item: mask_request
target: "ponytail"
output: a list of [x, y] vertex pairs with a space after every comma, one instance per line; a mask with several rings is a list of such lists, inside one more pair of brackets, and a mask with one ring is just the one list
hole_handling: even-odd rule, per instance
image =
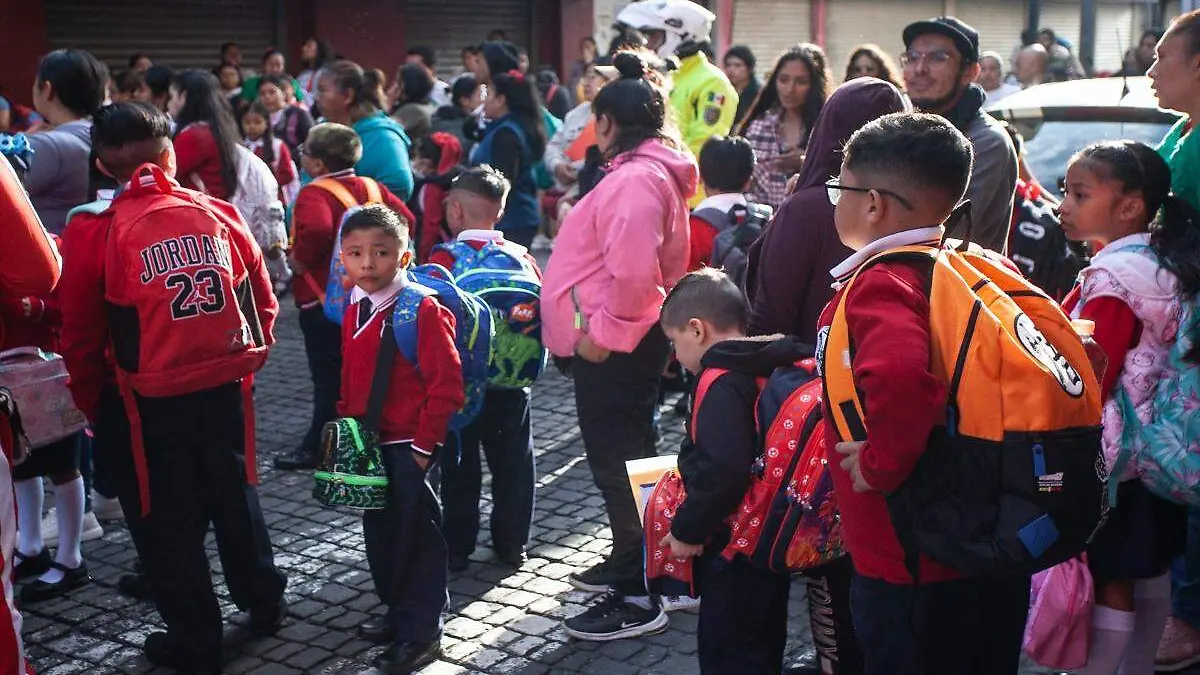
[[683, 144], [669, 112], [669, 100], [661, 77], [653, 66], [653, 54], [644, 49], [617, 52], [612, 63], [621, 76], [603, 87], [592, 102], [593, 115], [597, 118], [607, 115], [619, 129], [619, 134], [605, 159], [609, 160], [621, 153], [631, 151], [647, 140], [656, 139], [675, 149], [683, 149]]
[[344, 92], [349, 91], [353, 93], [350, 114], [352, 122], [371, 116], [384, 109], [384, 97], [383, 86], [386, 78], [382, 72], [377, 69], [364, 69], [356, 63], [346, 60], [335, 60], [324, 66], [317, 77], [328, 76], [339, 90]]

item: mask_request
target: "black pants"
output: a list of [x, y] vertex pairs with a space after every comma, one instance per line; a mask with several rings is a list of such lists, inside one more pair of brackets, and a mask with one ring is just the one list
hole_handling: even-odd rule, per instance
[[656, 324], [631, 353], [613, 353], [603, 363], [594, 364], [577, 357], [572, 362], [578, 418], [588, 461], [596, 485], [603, 496], [613, 538], [610, 560], [613, 574], [618, 580], [613, 586], [620, 594], [644, 595], [643, 537], [640, 519], [630, 487], [625, 461], [655, 456], [655, 437], [652, 422], [661, 376], [670, 354], [670, 346], [661, 329]]
[[97, 476], [104, 474], [121, 505], [125, 516], [125, 521], [136, 551], [141, 559], [144, 548], [145, 530], [141, 513], [140, 499], [132, 453], [130, 422], [122, 399], [115, 385], [105, 385], [102, 390], [97, 413], [93, 426], [93, 459]]
[[137, 397], [138, 412], [141, 416], [150, 492], [150, 510], [139, 529], [144, 530], [143, 545], [139, 549], [148, 579], [156, 590], [155, 601], [172, 641], [199, 664], [217, 665], [220, 653], [223, 621], [211, 579], [205, 539], [211, 522], [230, 597], [241, 610], [267, 610], [281, 600], [286, 578], [275, 568], [271, 544], [255, 488], [246, 481], [243, 402], [240, 382], [185, 395], [160, 398]]
[[313, 384], [313, 405], [311, 422], [300, 449], [305, 454], [317, 454], [320, 447], [321, 435], [324, 425], [336, 418], [336, 405], [339, 399], [342, 361], [341, 352], [341, 327], [327, 319], [321, 305], [299, 310], [299, 322], [304, 339], [305, 351]]
[[855, 575], [852, 560], [847, 556], [808, 571], [804, 575], [809, 603], [810, 625], [818, 660], [824, 672], [829, 672], [835, 675], [861, 675], [864, 671], [864, 660], [861, 646], [855, 633], [851, 607], [851, 585]]
[[1028, 612], [1030, 581], [1027, 577], [1000, 579], [970, 579], [913, 586], [892, 584], [885, 581], [856, 576], [852, 586], [852, 602], [855, 627], [865, 655], [866, 671], [869, 675], [1012, 675], [1018, 671], [1024, 629]]
[[788, 605], [791, 578], [787, 575], [777, 574], [753, 565], [740, 555], [729, 561], [707, 552], [696, 563], [697, 579], [702, 599], [700, 606], [697, 637], [700, 672], [704, 675], [740, 675], [747, 674], [778, 675], [782, 670], [787, 635]]
[[448, 607], [446, 542], [442, 535], [440, 508], [435, 494], [427, 482], [425, 473], [416, 463], [409, 443], [394, 443], [383, 447], [383, 456], [389, 481], [389, 502], [384, 509], [363, 511], [363, 529], [369, 568], [378, 594], [395, 626], [397, 642], [429, 642], [439, 637], [443, 626], [442, 612]]
[[491, 485], [493, 504], [490, 521], [493, 548], [501, 552], [513, 552], [527, 544], [534, 507], [535, 465], [531, 430], [530, 394], [528, 389], [508, 389], [492, 388], [487, 391], [485, 404], [478, 418], [461, 432], [461, 445], [453, 433], [448, 437], [442, 461], [442, 501], [447, 544], [451, 556], [469, 556], [474, 550], [480, 525], [479, 503], [482, 477], [480, 451], [482, 446], [492, 478]]

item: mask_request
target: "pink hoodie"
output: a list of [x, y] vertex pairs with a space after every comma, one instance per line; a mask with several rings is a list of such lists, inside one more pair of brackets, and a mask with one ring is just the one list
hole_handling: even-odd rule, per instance
[[[689, 247], [688, 198], [697, 190], [698, 168], [690, 153], [673, 150], [657, 141], [647, 141], [635, 150], [618, 156], [597, 186], [571, 210], [560, 231], [543, 282], [541, 305], [544, 344], [554, 355], [571, 356], [583, 332], [587, 332], [595, 343], [614, 352], [631, 353], [658, 320], [665, 293], [685, 274]], [[576, 308], [583, 318], [577, 328]]]

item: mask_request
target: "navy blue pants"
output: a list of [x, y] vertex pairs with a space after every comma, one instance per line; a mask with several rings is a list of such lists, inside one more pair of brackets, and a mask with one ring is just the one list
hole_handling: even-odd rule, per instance
[[851, 598], [854, 625], [864, 656], [867, 675], [1012, 675], [1018, 671], [1023, 635], [1028, 612], [1030, 581], [1028, 577], [967, 579], [916, 586], [894, 584], [881, 580], [857, 576], [852, 581]]
[[728, 562], [712, 551], [707, 550], [705, 555], [695, 561], [696, 579], [702, 599], [700, 606], [697, 637], [700, 672], [704, 675], [740, 675], [747, 674], [778, 675], [782, 670], [787, 634], [788, 605], [791, 580], [789, 575], [774, 573], [753, 565], [741, 555]]
[[413, 457], [410, 443], [393, 443], [383, 447], [383, 457], [389, 481], [389, 500], [385, 509], [363, 511], [363, 528], [368, 564], [377, 592], [395, 626], [395, 642], [431, 642], [440, 636], [443, 625], [442, 614], [448, 607], [446, 543], [441, 531], [441, 513], [437, 498], [427, 481], [426, 472], [419, 467]]
[[478, 418], [460, 432], [461, 444], [453, 433], [448, 437], [442, 461], [442, 499], [448, 548], [452, 556], [468, 556], [474, 551], [480, 526], [479, 503], [482, 479], [480, 450], [481, 446], [492, 476], [491, 484], [493, 504], [490, 520], [493, 549], [504, 553], [513, 552], [527, 544], [534, 506], [535, 466], [531, 429], [530, 393], [528, 389], [508, 389], [492, 388], [487, 391], [485, 404]]
[[336, 418], [336, 405], [339, 399], [342, 361], [341, 354], [341, 327], [327, 319], [321, 305], [299, 310], [299, 322], [304, 339], [305, 351], [313, 384], [313, 406], [310, 424], [300, 448], [303, 453], [318, 454], [324, 425]]

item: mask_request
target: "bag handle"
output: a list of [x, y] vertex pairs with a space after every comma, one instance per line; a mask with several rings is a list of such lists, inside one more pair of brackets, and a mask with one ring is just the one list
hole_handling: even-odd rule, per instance
[[31, 356], [36, 357], [43, 360], [47, 360], [44, 351], [37, 347], [27, 346], [25, 347], [17, 347], [0, 352], [0, 362], [5, 362], [16, 359], [20, 357]]
[[381, 338], [381, 348], [376, 363], [369, 394], [366, 412], [362, 423], [367, 429], [378, 432], [386, 397], [389, 387], [392, 369], [397, 351], [397, 346], [390, 311], [385, 315], [383, 332]]
[[[162, 194], [170, 194], [175, 190], [171, 180], [165, 173], [161, 167], [152, 163], [144, 163], [136, 169], [132, 175], [129, 192], [135, 194], [152, 191]], [[143, 183], [142, 178], [148, 171], [153, 180], [152, 187]]]

